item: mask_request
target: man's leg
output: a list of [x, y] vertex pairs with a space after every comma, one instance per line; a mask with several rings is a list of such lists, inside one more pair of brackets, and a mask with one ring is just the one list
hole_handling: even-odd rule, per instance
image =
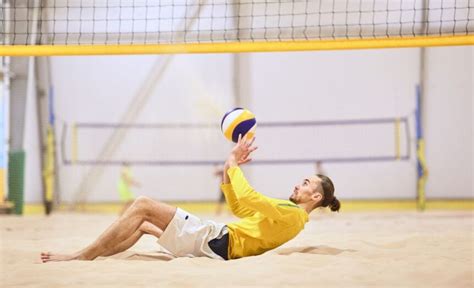
[[133, 245], [143, 235], [143, 231], [139, 232], [142, 224], [148, 222], [160, 229], [149, 230], [159, 234], [159, 230], [164, 231], [176, 212], [176, 208], [161, 202], [155, 201], [147, 197], [142, 196], [137, 198], [127, 211], [118, 219], [93, 243], [81, 251], [71, 255], [61, 255], [46, 253], [41, 253], [42, 262], [55, 261], [64, 261], [77, 259], [80, 260], [92, 260], [99, 256], [108, 255], [114, 251], [120, 251], [117, 247], [122, 246], [121, 248]]
[[134, 245], [144, 234], [149, 234], [159, 238], [163, 232], [163, 231], [154, 225], [149, 222], [145, 221], [135, 233], [129, 238], [116, 246], [112, 249], [105, 252], [101, 255], [99, 256], [110, 256], [124, 251], [128, 249]]
[[[134, 245], [144, 234], [152, 235], [158, 238], [162, 235], [163, 231], [154, 225], [149, 222], [145, 221], [133, 235], [124, 241], [104, 252], [101, 256], [111, 256], [124, 251], [128, 249]], [[85, 252], [85, 249], [80, 252], [79, 253]]]
[[119, 216], [123, 215], [128, 208], [134, 203], [134, 200], [130, 200], [125, 203], [124, 204], [122, 208], [119, 213]]

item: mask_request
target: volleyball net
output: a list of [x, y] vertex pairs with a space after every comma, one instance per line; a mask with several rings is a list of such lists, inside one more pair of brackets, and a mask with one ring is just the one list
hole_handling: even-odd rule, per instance
[[229, 0], [158, 0], [3, 0], [0, 9], [1, 22], [0, 27], [0, 55], [58, 55], [180, 53], [278, 51], [428, 46], [474, 44], [474, 20], [473, 2], [468, 0], [439, 0], [435, 1], [415, 0], [299, 0], [294, 1], [252, 0], [235, 1]]
[[[99, 165], [103, 166], [129, 164], [136, 166], [201, 166], [221, 164], [225, 160], [231, 145], [223, 136], [218, 125], [189, 123], [134, 124], [88, 123], [65, 123], [62, 130], [61, 151], [63, 165]], [[260, 146], [264, 147], [250, 164], [259, 165], [311, 164], [318, 162], [331, 163], [409, 160], [411, 155], [410, 149], [411, 141], [408, 118], [396, 118], [358, 119], [323, 121], [277, 122], [258, 123], [257, 132]], [[125, 135], [120, 143], [108, 157], [98, 157], [111, 135], [120, 129]], [[281, 147], [292, 147], [291, 151]]]

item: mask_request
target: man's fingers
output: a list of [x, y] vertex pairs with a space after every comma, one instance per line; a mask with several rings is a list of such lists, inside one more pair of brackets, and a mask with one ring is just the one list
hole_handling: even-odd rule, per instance
[[249, 158], [245, 158], [247, 159], [244, 159], [240, 161], [238, 161], [239, 166], [240, 165], [245, 164], [251, 161], [253, 159]]
[[247, 159], [250, 153], [251, 153], [257, 149], [257, 147], [252, 146], [255, 140], [255, 137], [249, 138], [244, 136], [240, 133], [238, 136], [238, 141], [232, 152], [236, 157], [237, 159], [237, 163], [242, 163], [241, 161], [246, 161], [244, 162], [243, 163], [248, 163]]
[[249, 147], [252, 146], [252, 145], [254, 142], [256, 138], [257, 137], [253, 137], [250, 139], [250, 143], [248, 145]]
[[259, 147], [253, 147], [250, 149], [243, 155], [242, 156], [240, 159], [240, 161], [245, 161], [246, 159], [250, 159], [248, 158], [250, 154], [258, 148]]
[[244, 155], [243, 153], [242, 159], [243, 159], [247, 158], [250, 154], [256, 150], [257, 150], [258, 146], [253, 146], [255, 147], [250, 147], [245, 153]]
[[250, 139], [247, 137], [245, 137], [245, 143], [244, 143], [246, 147], [251, 147], [254, 141], [255, 141], [255, 137], [250, 138]]

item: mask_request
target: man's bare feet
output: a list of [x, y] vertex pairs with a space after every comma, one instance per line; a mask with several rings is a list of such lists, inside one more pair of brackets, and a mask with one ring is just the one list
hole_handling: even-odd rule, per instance
[[79, 259], [78, 255], [68, 254], [69, 255], [63, 254], [56, 254], [48, 252], [42, 252], [41, 255], [41, 261], [44, 263], [54, 261], [66, 261], [77, 260]]

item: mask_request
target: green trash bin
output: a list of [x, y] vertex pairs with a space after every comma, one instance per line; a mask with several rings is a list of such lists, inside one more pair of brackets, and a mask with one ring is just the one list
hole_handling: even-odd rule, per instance
[[9, 155], [8, 172], [8, 200], [14, 203], [14, 210], [15, 214], [19, 215], [23, 215], [24, 199], [24, 182], [25, 160], [25, 151], [22, 150], [10, 151]]

